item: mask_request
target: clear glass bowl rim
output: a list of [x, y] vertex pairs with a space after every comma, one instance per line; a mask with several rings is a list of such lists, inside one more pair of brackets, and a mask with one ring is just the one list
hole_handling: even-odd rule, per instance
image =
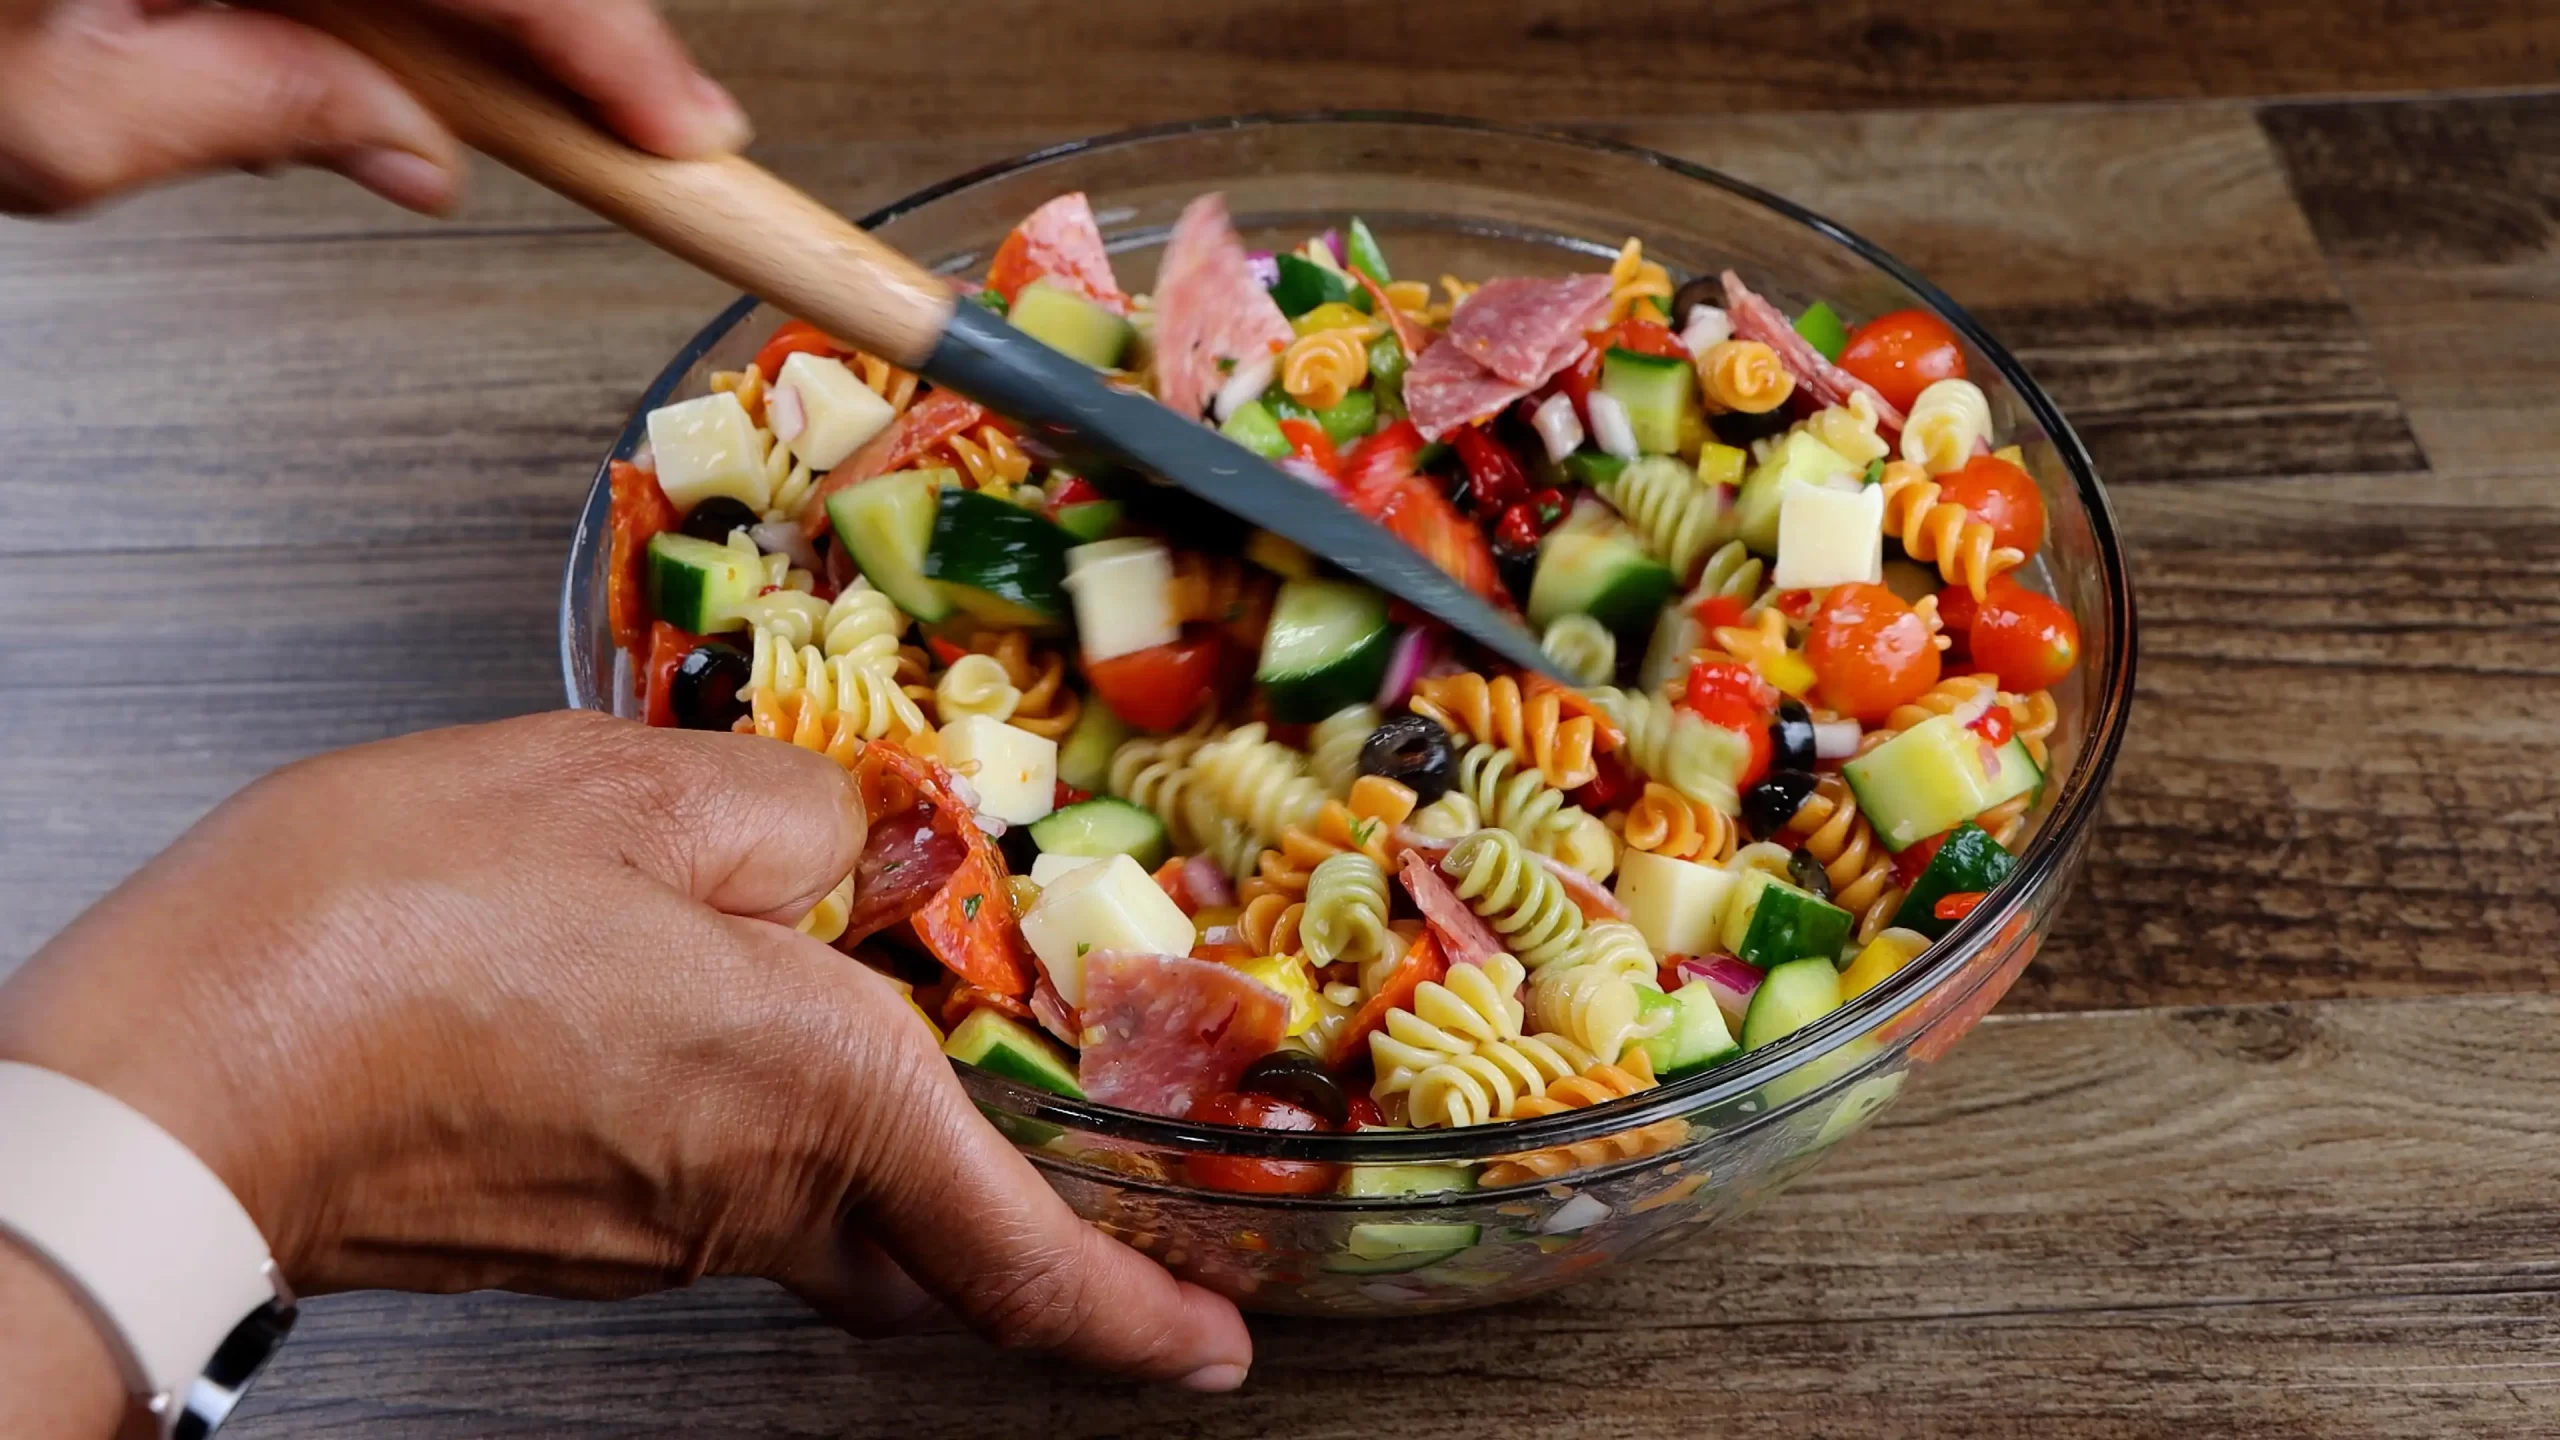
[[[2039, 889], [2053, 882], [2097, 812], [2100, 795], [2120, 748], [2134, 691], [2136, 605], [2110, 502], [2085, 448], [2050, 396], [1979, 322], [1933, 284], [1886, 251], [1824, 216], [1722, 172], [1624, 142], [1573, 132], [1422, 112], [1350, 109], [1239, 114], [1130, 129], [1048, 146], [953, 176], [894, 201], [857, 221], [872, 230], [949, 195], [1061, 159], [1222, 131], [1317, 126], [1404, 126], [1468, 132], [1486, 139], [1552, 144], [1636, 162], [1689, 182], [1709, 185], [1770, 211], [1857, 255], [1917, 296], [1993, 366], [2047, 436], [2072, 479], [2092, 532], [2110, 624], [2102, 656], [2104, 691], [2091, 693], [2087, 738], [2052, 810], [2007, 882], [1933, 948], [1927, 965], [1911, 966], [1817, 1023], [1741, 1060], [1610, 1103], [1533, 1120], [1457, 1130], [1303, 1134], [1200, 1124], [1074, 1100], [972, 1071], [979, 1087], [1003, 1094], [1013, 1115], [1118, 1141], [1187, 1152], [1354, 1164], [1460, 1163], [1598, 1138], [1739, 1100], [1761, 1085], [1854, 1045], [1964, 969]], [[646, 439], [646, 415], [670, 398], [693, 366], [763, 303], [748, 294], [720, 313], [679, 350], [644, 393], [596, 474], [566, 566], [560, 613], [561, 668], [571, 707], [593, 708], [600, 698], [579, 693], [577, 654], [592, 639], [575, 621], [598, 597], [587, 597], [594, 553], [609, 531], [610, 463], [634, 454]], [[1827, 1093], [1827, 1083], [1753, 1116], [1752, 1125], [1772, 1120]]]

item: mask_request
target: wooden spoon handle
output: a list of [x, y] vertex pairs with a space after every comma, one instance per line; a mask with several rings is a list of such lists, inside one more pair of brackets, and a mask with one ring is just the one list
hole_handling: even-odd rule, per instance
[[400, 78], [466, 143], [688, 262], [863, 348], [911, 369], [922, 367], [940, 337], [956, 303], [950, 286], [785, 181], [741, 157], [674, 161], [639, 150], [604, 132], [572, 96], [502, 55], [493, 38], [405, 4], [366, 0], [249, 0], [255, 7], [286, 16], [347, 41]]

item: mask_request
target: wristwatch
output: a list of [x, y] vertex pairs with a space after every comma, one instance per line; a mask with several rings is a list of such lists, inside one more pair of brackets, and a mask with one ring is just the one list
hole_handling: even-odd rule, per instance
[[297, 1307], [258, 1227], [223, 1181], [183, 1144], [129, 1105], [88, 1085], [40, 1067], [0, 1060], [0, 1228], [55, 1271], [85, 1305], [114, 1352], [125, 1383], [168, 1438], [198, 1440], [217, 1429], [293, 1326]]

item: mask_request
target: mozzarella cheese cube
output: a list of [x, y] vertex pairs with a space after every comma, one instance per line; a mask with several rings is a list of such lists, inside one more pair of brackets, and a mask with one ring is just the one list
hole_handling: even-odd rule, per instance
[[1072, 548], [1067, 553], [1069, 572], [1064, 582], [1073, 600], [1082, 653], [1088, 662], [1100, 661], [1173, 642], [1179, 636], [1170, 594], [1174, 571], [1166, 547], [1151, 540], [1123, 539]]
[[789, 388], [798, 394], [804, 417], [803, 427], [788, 443], [793, 455], [816, 471], [832, 468], [886, 428], [895, 416], [892, 407], [838, 359], [799, 351], [786, 358], [777, 378], [777, 388]]
[[944, 761], [972, 787], [978, 797], [977, 812], [1015, 824], [1027, 824], [1048, 815], [1054, 807], [1058, 745], [1055, 741], [983, 715], [968, 715], [943, 726], [939, 732]]
[[1021, 930], [1057, 991], [1070, 1005], [1080, 1006], [1084, 999], [1084, 957], [1096, 951], [1122, 951], [1179, 956], [1189, 954], [1197, 938], [1193, 922], [1133, 857], [1123, 854], [1069, 871], [1046, 889], [1020, 919]]
[[1614, 892], [1629, 914], [1629, 919], [1659, 956], [1714, 953], [1721, 912], [1736, 880], [1734, 872], [1630, 848], [1622, 857]]
[[1087, 866], [1102, 863], [1095, 857], [1060, 855], [1043, 852], [1035, 855], [1029, 877], [1035, 885], [1045, 890], [1055, 884], [1066, 875]]
[[1781, 492], [1775, 585], [1782, 589], [1818, 589], [1853, 582], [1880, 583], [1882, 576], [1882, 526], [1884, 495], [1880, 485], [1859, 485], [1854, 492], [1790, 479]]
[[672, 505], [681, 513], [714, 496], [729, 496], [760, 512], [771, 504], [761, 446], [756, 427], [734, 393], [720, 392], [656, 409], [647, 418], [658, 483]]

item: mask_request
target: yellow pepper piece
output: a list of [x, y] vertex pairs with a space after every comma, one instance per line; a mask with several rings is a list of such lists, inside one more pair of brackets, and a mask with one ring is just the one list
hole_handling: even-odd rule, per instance
[[2013, 444], [2001, 447], [1992, 452], [1995, 457], [2023, 469], [2025, 468], [2022, 447]]
[[1697, 476], [1701, 484], [1738, 486], [1742, 483], [1749, 460], [1747, 452], [1739, 448], [1718, 443], [1709, 443], [1703, 447], [1698, 457]]
[[1320, 1012], [1319, 1000], [1310, 965], [1302, 955], [1272, 955], [1229, 962], [1234, 968], [1269, 986], [1287, 999], [1290, 1006], [1289, 1022], [1285, 1033], [1290, 1036], [1300, 1035], [1312, 1028]]
[[1285, 578], [1310, 578], [1316, 573], [1312, 555], [1292, 541], [1268, 531], [1256, 530], [1248, 538], [1243, 548], [1244, 557], [1255, 565]]
[[1369, 331], [1376, 322], [1346, 302], [1335, 301], [1319, 305], [1303, 313], [1290, 322], [1295, 333], [1302, 336], [1330, 329], [1353, 328]]
[[1909, 930], [1887, 929], [1862, 948], [1840, 977], [1843, 1004], [1880, 985], [1927, 948], [1929, 940]]

